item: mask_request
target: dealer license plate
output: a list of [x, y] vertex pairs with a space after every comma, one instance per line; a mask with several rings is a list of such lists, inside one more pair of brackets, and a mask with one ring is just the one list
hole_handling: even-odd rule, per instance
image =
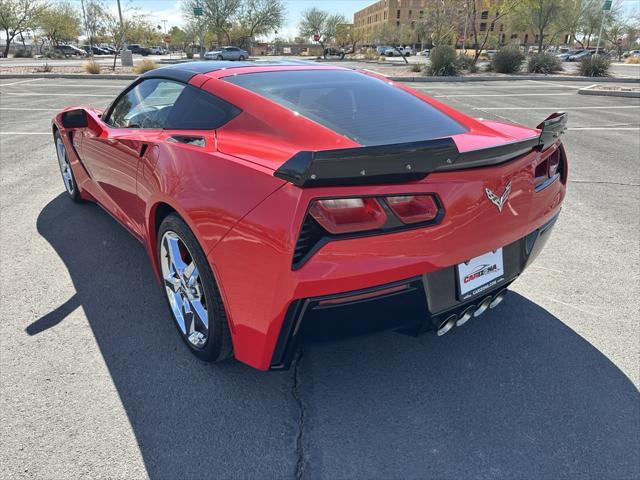
[[504, 280], [503, 250], [500, 248], [494, 251], [489, 252], [474, 258], [464, 263], [458, 265], [458, 277], [460, 300], [467, 300], [490, 289]]

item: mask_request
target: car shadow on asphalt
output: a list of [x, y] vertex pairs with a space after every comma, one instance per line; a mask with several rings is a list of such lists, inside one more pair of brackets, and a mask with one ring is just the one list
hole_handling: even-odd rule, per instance
[[98, 207], [91, 204], [75, 205], [62, 194], [47, 204], [38, 217], [37, 228], [65, 264], [77, 293], [66, 302], [25, 329], [30, 336], [61, 324], [69, 313], [81, 305], [121, 399], [151, 478], [290, 478], [303, 471], [305, 478], [466, 478], [470, 477], [541, 478], [638, 478], [640, 417], [638, 391], [626, 376], [598, 350], [548, 312], [514, 292], [499, 308], [443, 337], [428, 334], [419, 338], [387, 333], [306, 347], [297, 367], [287, 372], [260, 372], [233, 361], [215, 365], [204, 364], [191, 356], [177, 334], [143, 247]]

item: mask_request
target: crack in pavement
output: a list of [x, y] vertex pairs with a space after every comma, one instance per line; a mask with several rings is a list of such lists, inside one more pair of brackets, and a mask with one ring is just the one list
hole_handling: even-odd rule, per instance
[[640, 186], [640, 184], [636, 183], [630, 183], [610, 181], [602, 181], [580, 180], [575, 180], [569, 179], [569, 183], [578, 184], [589, 184], [587, 185], [600, 184], [609, 185], [624, 186], [635, 187]]
[[300, 349], [298, 354], [294, 360], [293, 365], [293, 378], [292, 395], [298, 407], [299, 413], [297, 425], [298, 427], [298, 432], [296, 438], [296, 454], [297, 458], [295, 476], [296, 480], [300, 480], [304, 478], [305, 466], [304, 442], [303, 434], [304, 436], [305, 417], [306, 411], [299, 392], [299, 368], [303, 355], [302, 349]]

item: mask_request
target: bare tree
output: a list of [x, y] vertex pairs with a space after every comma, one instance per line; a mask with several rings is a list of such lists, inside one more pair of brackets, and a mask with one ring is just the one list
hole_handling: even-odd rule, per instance
[[429, 38], [433, 46], [450, 43], [454, 34], [461, 30], [462, 21], [464, 17], [463, 13], [463, 2], [460, 0], [435, 0], [427, 3], [424, 10], [423, 19], [416, 24], [416, 33], [422, 38]]
[[238, 17], [238, 23], [237, 27], [241, 34], [240, 43], [239, 47], [244, 47], [247, 41], [251, 40], [258, 35], [264, 35], [278, 30], [284, 22], [285, 16], [285, 8], [282, 0], [247, 0], [241, 7]]
[[41, 14], [48, 5], [40, 0], [0, 0], [0, 29], [4, 30], [6, 42], [3, 56], [8, 57], [11, 42], [18, 36], [22, 36], [23, 33], [36, 27], [38, 19]]
[[402, 57], [405, 63], [409, 63], [403, 51], [398, 47], [412, 43], [416, 37], [416, 33], [410, 26], [395, 26], [388, 24], [383, 24], [372, 33], [371, 37], [376, 43], [388, 45], [394, 48]]
[[[242, 0], [184, 0], [183, 5], [183, 10], [187, 18], [195, 21], [201, 30], [203, 28], [214, 33], [217, 38], [217, 42], [219, 46], [223, 43], [223, 36], [227, 43], [231, 43], [231, 37], [230, 33], [241, 11], [242, 4]], [[197, 17], [193, 15], [194, 8], [199, 7], [203, 9], [203, 15]], [[205, 34], [198, 35], [203, 38]]]
[[[517, 8], [519, 8], [523, 1], [535, 1], [533, 0], [506, 0], [502, 3], [492, 8], [487, 6], [483, 0], [468, 0], [468, 20], [473, 40], [474, 55], [473, 64], [475, 65], [483, 51], [487, 46], [492, 36], [496, 37], [495, 27], [498, 22], [503, 22], [510, 16], [514, 14]], [[484, 32], [480, 28], [484, 12], [487, 12]]]
[[325, 53], [326, 45], [330, 44], [336, 35], [338, 25], [348, 23], [347, 19], [341, 14], [333, 14], [313, 7], [303, 12], [299, 27], [299, 32], [300, 36], [307, 39], [312, 38], [317, 35], [319, 39], [318, 41]]

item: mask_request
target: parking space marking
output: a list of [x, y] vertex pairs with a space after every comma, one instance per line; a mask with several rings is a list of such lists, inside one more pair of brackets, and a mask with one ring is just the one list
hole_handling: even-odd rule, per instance
[[30, 79], [26, 80], [23, 80], [15, 82], [4, 84], [0, 84], [0, 87], [9, 86], [27, 83], [37, 81], [35, 80], [40, 80], [38, 79]]
[[1, 133], [0, 131], [0, 135], [51, 135], [51, 132], [6, 132], [2, 131]]
[[435, 96], [436, 98], [459, 97], [517, 97], [540, 96], [574, 96], [576, 93], [515, 93], [511, 94], [461, 94], [439, 95]]
[[9, 92], [2, 92], [3, 95], [16, 96], [49, 96], [80, 97], [108, 97], [113, 98], [113, 95], [103, 94], [95, 94], [73, 93], [27, 93], [19, 92], [21, 93]]
[[608, 127], [570, 127], [566, 129], [569, 130], [603, 130], [624, 131], [636, 131], [640, 130], [640, 127], [621, 127], [612, 126]]
[[0, 107], [0, 110], [19, 111], [57, 111], [62, 110], [59, 108], [35, 108], [13, 107]]
[[[126, 87], [129, 83], [124, 83], [121, 85], [103, 85], [81, 84], [54, 84], [46, 83], [47, 87], [66, 88], [66, 87], [81, 88], [97, 88], [118, 89]], [[26, 87], [34, 86], [35, 87], [44, 86], [45, 84], [33, 84], [31, 85], [26, 85]], [[17, 84], [8, 84], [4, 85], [0, 85], [0, 87], [5, 86], [11, 86]]]
[[640, 105], [626, 105], [622, 106], [610, 105], [604, 106], [573, 106], [561, 107], [493, 107], [473, 108], [476, 110], [549, 110], [550, 108], [554, 108], [559, 111], [570, 110], [598, 109], [625, 109], [640, 108]]

